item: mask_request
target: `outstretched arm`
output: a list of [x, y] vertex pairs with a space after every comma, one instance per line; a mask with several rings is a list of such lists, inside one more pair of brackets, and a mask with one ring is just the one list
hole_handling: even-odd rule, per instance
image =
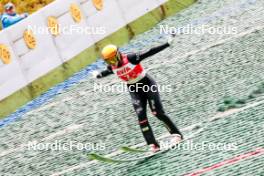
[[26, 13], [25, 14], [13, 16], [6, 17], [1, 21], [5, 24], [12, 25], [20, 21], [28, 16]]
[[102, 71], [98, 74], [97, 73], [96, 78], [102, 78], [107, 76], [111, 74], [113, 74], [113, 72], [111, 66], [107, 66], [107, 69]]
[[137, 53], [128, 54], [128, 58], [131, 63], [133, 64], [137, 64], [139, 63], [146, 58], [147, 58], [158, 53], [163, 50], [170, 46], [170, 45], [167, 41], [167, 43], [154, 47], [148, 50], [148, 51]]

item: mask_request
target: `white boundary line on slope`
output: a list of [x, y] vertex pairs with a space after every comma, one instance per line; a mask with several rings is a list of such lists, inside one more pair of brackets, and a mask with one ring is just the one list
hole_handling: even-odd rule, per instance
[[36, 113], [47, 109], [55, 106], [61, 103], [64, 103], [74, 99], [73, 97], [68, 97], [66, 98], [65, 98], [61, 100], [53, 102], [46, 103], [44, 104], [40, 107], [38, 107], [28, 112], [27, 115]]
[[[214, 116], [207, 121], [210, 122], [211, 122], [218, 119], [230, 116], [231, 115], [241, 112], [250, 108], [255, 107], [259, 105], [264, 103], [264, 100], [263, 100], [253, 103], [241, 108], [229, 110], [229, 111], [221, 113], [218, 113]], [[73, 167], [67, 169], [63, 171], [55, 173], [49, 176], [57, 176], [62, 175], [66, 173], [71, 172], [77, 169], [84, 168], [90, 165], [99, 162], [95, 160], [94, 160], [92, 161], [91, 161], [77, 165]], [[190, 130], [196, 127], [201, 125], [201, 123], [199, 123], [183, 128], [182, 131], [186, 131], [186, 129]], [[108, 157], [112, 157], [120, 154], [124, 152], [121, 151], [116, 151], [107, 155], [104, 156]], [[140, 143], [130, 147], [136, 148], [139, 147], [146, 145], [144, 144], [146, 143]], [[159, 139], [168, 135], [169, 134], [164, 134], [157, 139]], [[190, 128], [191, 127], [193, 128]]]

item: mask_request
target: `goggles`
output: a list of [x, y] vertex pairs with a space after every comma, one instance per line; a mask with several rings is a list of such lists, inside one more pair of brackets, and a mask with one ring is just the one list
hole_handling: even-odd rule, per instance
[[116, 65], [120, 60], [120, 55], [118, 52], [117, 55], [113, 57], [106, 59], [105, 60], [106, 63], [110, 65]]

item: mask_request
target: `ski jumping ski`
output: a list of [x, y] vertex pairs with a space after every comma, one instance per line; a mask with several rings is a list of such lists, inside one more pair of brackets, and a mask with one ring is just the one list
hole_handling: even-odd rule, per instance
[[[202, 128], [201, 130], [197, 130], [199, 131], [187, 137], [178, 143], [177, 144], [165, 145], [162, 147], [160, 151], [153, 153], [151, 153], [147, 150], [139, 149], [125, 146], [120, 148], [120, 149], [122, 152], [126, 152], [131, 154], [134, 153], [143, 154], [143, 156], [131, 158], [132, 159], [121, 159], [109, 157], [95, 153], [90, 153], [87, 155], [90, 160], [96, 160], [101, 162], [110, 163], [120, 163], [133, 162], [137, 162], [146, 160], [158, 155], [166, 152], [170, 150], [171, 149], [175, 149], [175, 147], [181, 143], [182, 143], [193, 138], [194, 136], [202, 131]], [[169, 143], [165, 141], [169, 139], [169, 136], [165, 136], [161, 138], [161, 146], [162, 146], [162, 142], [166, 144], [168, 144]]]

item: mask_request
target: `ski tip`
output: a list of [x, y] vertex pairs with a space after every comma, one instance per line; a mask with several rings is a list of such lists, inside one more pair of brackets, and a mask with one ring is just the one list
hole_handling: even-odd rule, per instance
[[90, 160], [94, 160], [107, 163], [121, 163], [124, 161], [120, 160], [119, 160], [111, 158], [101, 155], [94, 153], [91, 153], [87, 154], [87, 155]]
[[98, 155], [94, 153], [91, 153], [87, 154], [87, 155], [90, 160], [94, 160], [98, 158]]

